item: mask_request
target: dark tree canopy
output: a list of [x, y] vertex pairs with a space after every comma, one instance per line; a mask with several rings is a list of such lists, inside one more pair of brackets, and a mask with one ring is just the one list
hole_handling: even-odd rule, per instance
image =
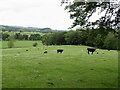
[[[72, 24], [71, 28], [78, 26], [82, 27], [83, 28], [89, 27], [90, 28], [94, 28], [107, 29], [109, 30], [116, 29], [120, 28], [120, 2], [117, 1], [119, 0], [94, 0], [94, 3], [93, 0], [74, 0], [73, 3], [69, 4], [66, 5], [65, 9], [68, 10], [69, 14], [70, 12], [70, 18], [73, 19], [74, 19], [73, 26]], [[90, 21], [91, 16], [95, 13], [98, 13], [99, 16], [102, 12], [103, 13], [104, 11], [104, 15], [103, 15], [98, 19], [93, 22]], [[62, 3], [68, 2], [68, 0], [62, 0], [61, 4]], [[91, 1], [93, 2], [90, 2]]]

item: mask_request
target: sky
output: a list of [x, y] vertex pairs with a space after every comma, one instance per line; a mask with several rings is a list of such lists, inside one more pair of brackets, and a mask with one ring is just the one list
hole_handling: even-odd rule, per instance
[[[0, 25], [8, 25], [17, 26], [34, 27], [45, 28], [47, 27], [56, 30], [69, 30], [68, 28], [72, 25], [73, 21], [73, 20], [70, 19], [69, 15], [70, 14], [66, 12], [68, 11], [63, 9], [65, 8], [64, 6], [66, 5], [62, 5], [61, 7], [61, 0], [0, 0]], [[93, 21], [94, 21], [101, 16], [99, 15], [98, 17], [97, 13], [95, 13], [90, 20]], [[100, 15], [104, 15], [104, 11], [103, 13]], [[119, 1], [120, 1], [120, 0], [116, 0]], [[70, 0], [72, 1], [74, 0]]]
[[55, 30], [68, 30], [68, 28], [72, 25], [73, 19], [72, 21], [69, 17], [69, 15], [65, 9], [64, 11], [64, 6], [65, 5], [61, 6], [61, 0], [0, 0], [0, 25], [8, 25], [17, 26], [34, 27], [44, 28], [48, 27], [51, 28]]

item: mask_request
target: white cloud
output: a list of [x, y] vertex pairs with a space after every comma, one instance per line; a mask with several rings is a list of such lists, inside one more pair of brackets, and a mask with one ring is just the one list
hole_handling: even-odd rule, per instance
[[67, 29], [72, 24], [72, 20], [69, 19], [69, 14], [66, 13], [68, 12], [64, 10], [64, 7], [62, 7], [61, 8], [60, 3], [61, 5], [60, 0], [0, 0], [0, 24], [5, 25], [3, 24], [7, 25], [11, 25], [24, 26], [29, 26], [42, 27], [40, 28], [45, 27], [49, 27], [55, 29]]
[[[69, 14], [64, 10], [64, 6], [65, 5], [61, 6], [61, 0], [0, 0], [0, 24], [3, 25], [11, 25], [24, 26], [28, 26], [32, 27], [33, 26], [42, 28], [47, 27], [49, 27], [53, 29], [66, 29], [72, 25], [73, 20], [72, 20], [69, 18]], [[92, 18], [89, 20], [93, 21], [97, 20], [96, 19], [100, 17], [101, 16], [97, 16], [97, 14], [94, 14]]]

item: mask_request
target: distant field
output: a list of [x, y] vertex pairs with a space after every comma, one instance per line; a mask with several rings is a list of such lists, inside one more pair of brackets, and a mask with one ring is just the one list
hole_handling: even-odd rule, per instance
[[[2, 64], [3, 72], [3, 88], [110, 88], [117, 87], [118, 79], [118, 52], [114, 50], [109, 51], [105, 50], [98, 50], [99, 54], [96, 54], [96, 52], [92, 55], [88, 55], [87, 53], [86, 46], [68, 46], [70, 45], [62, 46], [45, 46], [41, 44], [36, 48], [31, 47], [31, 43], [24, 46], [24, 44], [20, 44], [18, 45], [25, 48], [2, 49], [3, 57]], [[59, 48], [63, 48], [64, 50], [63, 54], [57, 54], [56, 51]], [[43, 53], [46, 48], [49, 52], [47, 54], [43, 54]], [[23, 42], [18, 42], [21, 43], [25, 43], [25, 41]], [[28, 49], [28, 51], [25, 50]]]
[[29, 34], [27, 35], [36, 34], [40, 34], [41, 36], [45, 34], [44, 33], [38, 32], [21, 32], [21, 34]]
[[[41, 41], [17, 41], [17, 39], [14, 43], [14, 47], [12, 48], [21, 48], [32, 47], [33, 43], [37, 42], [38, 43], [38, 47], [42, 45]], [[2, 42], [2, 47], [3, 49], [8, 48], [8, 41], [2, 41], [1, 44]]]
[[26, 34], [28, 35], [33, 34], [37, 34], [44, 35], [44, 33], [38, 32], [24, 32], [26, 31], [22, 32], [17, 31], [19, 32], [15, 32], [3, 31], [5, 32], [0, 31], [3, 33], [9, 33], [7, 34], [15, 33], [13, 34], [17, 33]]

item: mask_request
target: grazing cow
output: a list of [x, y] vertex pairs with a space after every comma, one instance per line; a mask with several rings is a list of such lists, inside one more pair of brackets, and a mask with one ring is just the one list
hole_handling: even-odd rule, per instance
[[63, 49], [57, 49], [57, 53], [62, 53], [63, 51]]
[[93, 55], [93, 52], [97, 49], [94, 48], [87, 48], [88, 52], [89, 55], [89, 52], [92, 52]]
[[44, 54], [48, 52], [46, 51], [44, 51]]
[[52, 82], [48, 82], [49, 85], [54, 85], [54, 83]]

